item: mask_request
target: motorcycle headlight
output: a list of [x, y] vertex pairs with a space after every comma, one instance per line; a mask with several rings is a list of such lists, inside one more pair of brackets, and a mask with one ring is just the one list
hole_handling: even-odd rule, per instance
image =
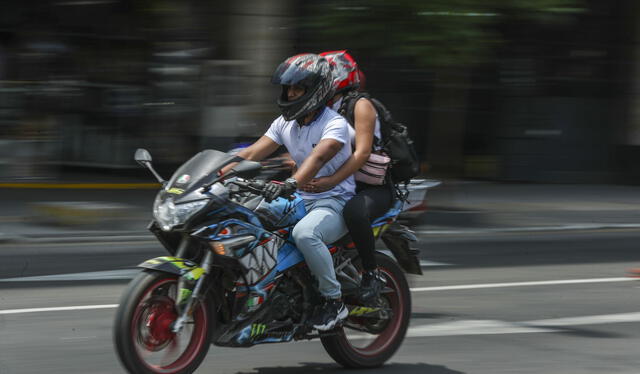
[[154, 204], [154, 217], [160, 226], [162, 230], [167, 231], [171, 230], [175, 226], [183, 223], [207, 204], [208, 200], [201, 200], [178, 204], [174, 204], [174, 198], [171, 196], [163, 200], [162, 196], [158, 196]]

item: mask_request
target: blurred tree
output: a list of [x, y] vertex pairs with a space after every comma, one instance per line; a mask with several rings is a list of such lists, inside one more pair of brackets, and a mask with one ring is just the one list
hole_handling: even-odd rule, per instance
[[332, 1], [314, 3], [310, 25], [330, 40], [338, 41], [342, 45], [378, 51], [381, 55], [410, 57], [421, 67], [464, 66], [488, 60], [495, 49], [504, 39], [497, 31], [495, 26], [509, 20], [517, 19], [538, 21], [546, 23], [562, 23], [571, 20], [571, 14], [583, 11], [582, 0], [423, 0], [366, 0]]
[[575, 13], [584, 12], [583, 0], [394, 0], [364, 0], [336, 1], [330, 0], [312, 4], [311, 16], [307, 25], [323, 39], [334, 42], [329, 48], [358, 50], [370, 58], [401, 57], [407, 61], [407, 65], [430, 70], [435, 74], [436, 80], [430, 106], [434, 108], [458, 108], [458, 110], [430, 110], [427, 159], [435, 171], [459, 175], [463, 169], [463, 142], [465, 127], [465, 111], [470, 68], [476, 64], [494, 60], [494, 54], [506, 39], [500, 32], [500, 25], [521, 22], [539, 22], [547, 24], [562, 24], [573, 21]]

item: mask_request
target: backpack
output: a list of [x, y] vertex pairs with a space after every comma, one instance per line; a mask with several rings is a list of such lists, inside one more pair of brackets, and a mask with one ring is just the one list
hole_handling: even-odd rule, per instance
[[391, 159], [391, 163], [389, 169], [392, 182], [397, 183], [408, 183], [411, 178], [418, 175], [420, 166], [418, 158], [413, 145], [413, 141], [409, 136], [408, 131], [406, 126], [394, 120], [390, 112], [379, 100], [372, 98], [366, 93], [352, 91], [344, 97], [339, 113], [345, 117], [349, 123], [353, 126], [355, 105], [358, 100], [363, 97], [369, 99], [376, 109], [380, 123], [380, 128], [382, 139], [378, 143], [382, 149]]

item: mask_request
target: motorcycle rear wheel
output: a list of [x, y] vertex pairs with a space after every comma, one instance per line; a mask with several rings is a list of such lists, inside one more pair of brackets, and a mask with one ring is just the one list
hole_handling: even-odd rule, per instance
[[175, 334], [171, 331], [171, 324], [179, 317], [175, 304], [178, 280], [178, 275], [149, 270], [145, 270], [132, 280], [123, 294], [116, 312], [114, 327], [114, 342], [119, 359], [130, 374], [181, 374], [192, 373], [203, 361], [209, 349], [213, 324], [211, 314], [214, 309], [210, 298], [205, 298], [195, 306], [192, 316], [187, 322], [181, 331]]
[[[343, 327], [336, 329], [331, 335], [321, 336], [321, 341], [328, 354], [338, 363], [347, 368], [369, 368], [381, 366], [395, 353], [402, 343], [406, 334], [411, 314], [411, 297], [409, 287], [403, 271], [395, 261], [389, 257], [380, 253], [376, 253], [378, 268], [387, 281], [386, 290], [381, 293], [381, 303], [392, 311], [388, 320], [379, 322], [369, 330], [377, 330], [376, 333], [363, 335], [362, 333], [352, 330], [348, 327], [350, 320], [355, 322], [359, 317], [350, 316]], [[364, 345], [357, 343], [365, 340]], [[344, 301], [349, 303], [349, 299]]]

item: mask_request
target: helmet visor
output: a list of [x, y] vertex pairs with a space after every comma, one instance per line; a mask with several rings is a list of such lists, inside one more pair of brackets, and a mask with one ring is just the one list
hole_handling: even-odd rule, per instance
[[320, 76], [315, 72], [300, 66], [291, 64], [287, 62], [284, 62], [279, 65], [274, 74], [271, 81], [273, 84], [286, 85], [301, 85], [307, 87], [311, 87], [316, 83]]

